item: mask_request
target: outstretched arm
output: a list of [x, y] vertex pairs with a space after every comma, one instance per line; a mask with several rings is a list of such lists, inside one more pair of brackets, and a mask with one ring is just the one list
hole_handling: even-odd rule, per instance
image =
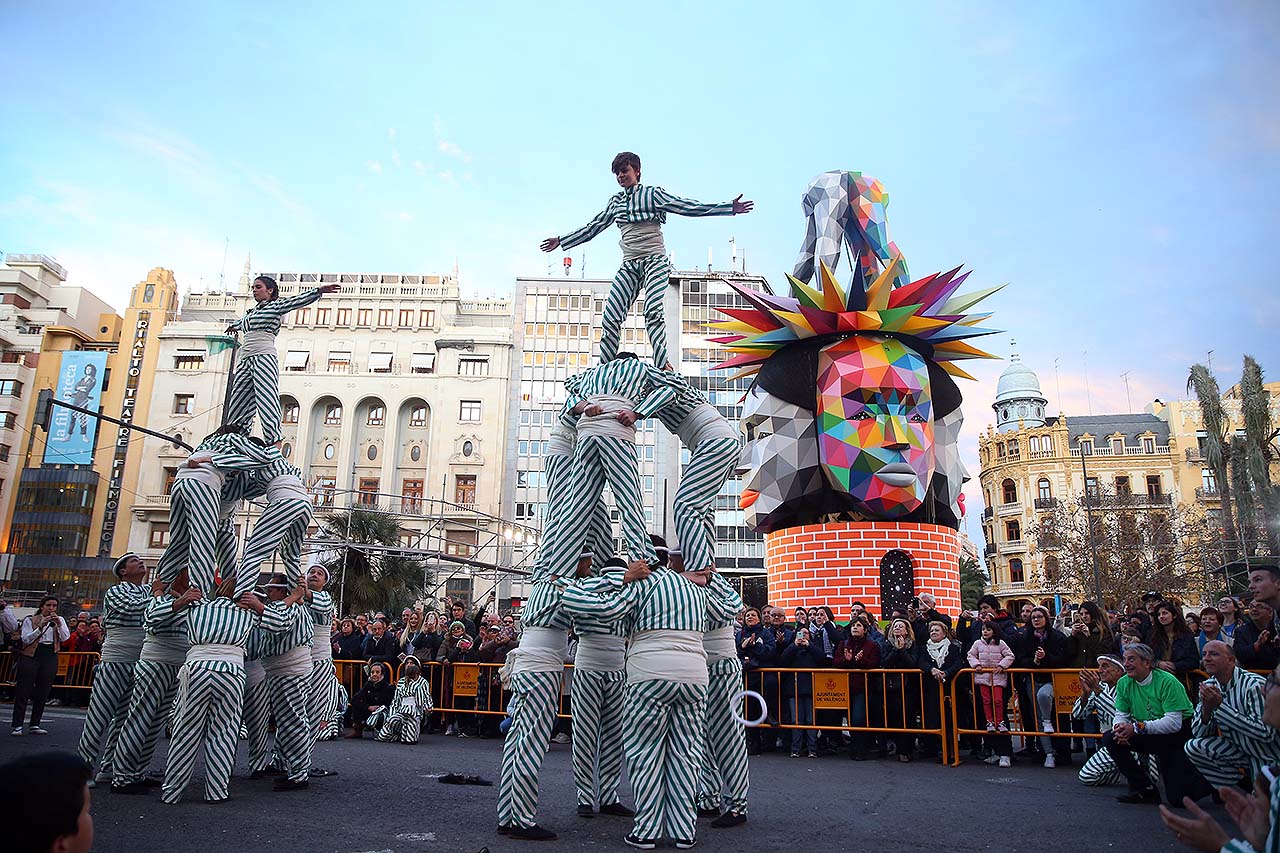
[[742, 200], [742, 194], [738, 195], [733, 201], [720, 203], [705, 203], [676, 196], [659, 187], [654, 189], [654, 201], [663, 212], [692, 217], [732, 215], [750, 212], [754, 206], [754, 202]]
[[604, 231], [612, 224], [615, 214], [615, 205], [612, 198], [609, 204], [587, 224], [561, 237], [548, 238], [541, 245], [542, 250], [546, 252], [553, 251], [557, 248], [569, 249], [589, 241]]
[[260, 312], [269, 312], [277, 316], [281, 316], [299, 308], [305, 307], [319, 300], [322, 295], [340, 290], [340, 286], [336, 284], [328, 284], [315, 289], [305, 291], [291, 297], [275, 299], [265, 303], [259, 308]]

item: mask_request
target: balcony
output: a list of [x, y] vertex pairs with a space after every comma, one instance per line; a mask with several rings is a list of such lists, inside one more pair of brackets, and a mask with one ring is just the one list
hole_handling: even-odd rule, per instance
[[1056, 453], [1052, 450], [1039, 450], [1030, 452], [1030, 458], [1035, 459], [1043, 459], [1052, 458]]
[[1171, 494], [1125, 494], [1100, 496], [1096, 494], [1090, 494], [1084, 498], [1082, 505], [1094, 507], [1108, 507], [1115, 508], [1132, 507], [1136, 508], [1147, 507], [1170, 506], [1173, 502]]
[[1020, 553], [1026, 550], [1025, 540], [1021, 539], [1017, 539], [999, 543], [999, 553], [1003, 554]]
[[993, 508], [989, 507], [985, 507], [982, 513], [982, 520], [987, 521], [991, 520], [993, 516]]
[[1220, 502], [1221, 496], [1219, 492], [1216, 488], [1207, 488], [1202, 486], [1195, 489], [1195, 495], [1198, 500]]
[[[1156, 445], [1152, 452], [1148, 453], [1142, 446], [1126, 446], [1118, 452], [1113, 447], [1096, 447], [1086, 456], [1105, 457], [1167, 455], [1171, 452], [1169, 445]], [[1072, 448], [1069, 453], [1073, 457], [1078, 457], [1082, 454], [1080, 448]]]
[[1062, 541], [1059, 537], [1043, 534], [1036, 536], [1036, 545], [1039, 550], [1056, 550], [1062, 548]]
[[998, 515], [1022, 514], [1022, 507], [1020, 503], [1016, 501], [1013, 502], [1005, 503], [998, 505], [997, 510]]
[[1198, 463], [1203, 461], [1204, 457], [1202, 451], [1198, 448], [1185, 448], [1185, 458], [1188, 463]]
[[1039, 510], [1051, 510], [1059, 506], [1060, 502], [1057, 498], [1050, 497], [1048, 498], [1036, 498], [1034, 501], [1035, 508]]
[[984, 549], [984, 556], [989, 557], [996, 555], [998, 551], [996, 544], [992, 543], [987, 543]]

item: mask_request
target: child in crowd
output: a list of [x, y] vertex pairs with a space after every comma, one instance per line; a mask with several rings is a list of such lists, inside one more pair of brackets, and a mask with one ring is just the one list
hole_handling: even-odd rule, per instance
[[983, 709], [987, 720], [986, 731], [1005, 733], [1009, 731], [1004, 716], [1004, 691], [1008, 684], [1008, 676], [1004, 673], [1014, 662], [1014, 653], [1004, 641], [998, 638], [992, 622], [982, 624], [980, 640], [973, 645], [968, 654], [969, 663], [976, 673], [974, 679], [978, 686]]

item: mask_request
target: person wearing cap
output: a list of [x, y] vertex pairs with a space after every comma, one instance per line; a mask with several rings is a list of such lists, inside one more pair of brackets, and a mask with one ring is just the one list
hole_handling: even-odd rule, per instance
[[[712, 828], [729, 828], [746, 822], [749, 790], [749, 764], [745, 725], [735, 712], [735, 698], [743, 687], [743, 670], [735, 639], [734, 619], [708, 613], [702, 639], [707, 658], [708, 680], [704, 755], [699, 778], [697, 801], [698, 813], [713, 817]], [[742, 611], [744, 604], [740, 596], [718, 572], [711, 571], [707, 588], [709, 600], [716, 600], [719, 614]], [[685, 555], [682, 549], [670, 551], [669, 559], [672, 570], [678, 572], [684, 568]], [[728, 790], [727, 798], [722, 797], [722, 790]]]
[[189, 606], [202, 597], [202, 591], [190, 586], [185, 569], [167, 589], [158, 581], [152, 587], [153, 597], [146, 609], [144, 619], [145, 637], [135, 672], [131, 698], [117, 745], [111, 782], [112, 792], [139, 793], [151, 788], [146, 776], [163, 724], [176, 696], [179, 671], [185, 661], [189, 645], [187, 619]]
[[[325, 590], [329, 577], [327, 568], [319, 563], [310, 567], [306, 577], [307, 590], [304, 600], [312, 625], [312, 642], [311, 647], [312, 667], [308, 693], [308, 716], [314, 741], [336, 739], [340, 732], [340, 716], [338, 712], [338, 682], [334, 663], [330, 632], [336, 610], [331, 594]], [[327, 775], [327, 772], [312, 768], [313, 775]]]
[[[1080, 671], [1079, 676], [1083, 691], [1073, 706], [1072, 715], [1074, 719], [1083, 720], [1092, 715], [1096, 715], [1100, 730], [1110, 730], [1115, 714], [1115, 686], [1124, 674], [1123, 660], [1113, 653], [1096, 656], [1097, 670], [1085, 669]], [[1087, 759], [1077, 775], [1082, 784], [1092, 787], [1114, 785], [1123, 778], [1108, 750], [1100, 749]], [[1159, 780], [1159, 769], [1153, 757], [1148, 757], [1148, 776], [1154, 785]]]
[[714, 512], [716, 499], [736, 465], [741, 451], [740, 433], [701, 392], [680, 375], [664, 371], [660, 375], [673, 391], [673, 400], [656, 411], [655, 416], [671, 434], [676, 435], [690, 454], [690, 459], [682, 468], [678, 487], [672, 503], [677, 537], [687, 565], [699, 570], [711, 565], [714, 559]]
[[399, 679], [389, 705], [369, 717], [368, 724], [371, 728], [377, 727], [376, 740], [385, 742], [417, 743], [420, 737], [422, 721], [434, 708], [428, 680], [421, 675], [421, 664], [416, 656], [410, 655], [403, 661]]
[[302, 543], [312, 519], [312, 502], [302, 482], [300, 470], [281, 458], [256, 472], [253, 477], [258, 481], [267, 505], [255, 523], [246, 543], [237, 573], [237, 592], [241, 594], [251, 591], [258, 581], [262, 565], [278, 550], [289, 587], [297, 586], [302, 580], [301, 559]]
[[118, 579], [103, 595], [103, 626], [106, 636], [94, 674], [93, 687], [78, 748], [79, 755], [92, 769], [101, 758], [101, 767], [95, 781], [107, 782], [112, 779], [116, 743], [128, 709], [133, 688], [135, 670], [144, 642], [143, 620], [152, 596], [151, 590], [145, 583], [149, 570], [137, 554], [129, 551], [114, 562], [113, 571]]
[[[273, 788], [279, 792], [307, 787], [314, 741], [307, 715], [312, 662], [313, 623], [303, 599], [307, 589], [299, 584], [290, 594], [286, 574], [276, 572], [265, 587], [268, 600], [266, 608], [279, 618], [273, 629], [263, 638], [262, 663], [266, 673], [265, 683], [272, 714], [276, 724], [274, 749], [279, 767], [285, 771], [285, 778], [278, 779]], [[266, 767], [265, 756], [251, 757], [250, 766], [253, 771]]]
[[1188, 759], [1214, 788], [1237, 785], [1251, 780], [1267, 766], [1280, 763], [1280, 732], [1266, 725], [1262, 720], [1264, 678], [1239, 667], [1232, 646], [1224, 641], [1212, 640], [1205, 643], [1202, 653], [1202, 668], [1210, 677], [1199, 686], [1199, 701], [1191, 722], [1191, 738], [1184, 746]]
[[[623, 760], [623, 691], [625, 679], [625, 648], [627, 627], [615, 602], [595, 596], [566, 596], [564, 606], [571, 615], [578, 642], [573, 671], [573, 718], [572, 763], [578, 815], [592, 817], [598, 802], [600, 814], [629, 817], [635, 813], [620, 802], [618, 792]], [[623, 559], [614, 557], [604, 562], [600, 574], [617, 574], [619, 586], [627, 565]], [[577, 576], [584, 579], [592, 574], [592, 554], [584, 551], [579, 560]], [[666, 547], [655, 545], [660, 559]]]
[[[171, 490], [170, 513], [170, 541], [157, 566], [157, 576], [167, 584], [172, 582], [181, 568], [187, 566], [191, 585], [201, 589], [213, 589], [219, 550], [220, 530], [225, 530], [228, 520], [227, 503], [224, 499], [224, 489], [232, 472], [259, 470], [282, 458], [278, 449], [250, 437], [243, 428], [234, 424], [225, 424], [200, 443], [177, 473]], [[253, 587], [250, 583], [241, 593], [246, 593]]]

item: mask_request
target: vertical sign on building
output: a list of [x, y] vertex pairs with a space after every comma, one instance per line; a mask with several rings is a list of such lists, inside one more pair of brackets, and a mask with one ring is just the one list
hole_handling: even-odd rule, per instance
[[[98, 422], [96, 418], [58, 406], [54, 406], [43, 459], [44, 464], [91, 465]], [[55, 398], [79, 407], [95, 411], [99, 408], [108, 355], [105, 351], [67, 351], [62, 354]]]
[[139, 311], [132, 340], [129, 362], [119, 420], [122, 422], [118, 429], [107, 493], [107, 500], [103, 517], [98, 556], [111, 556], [116, 520], [119, 513], [125, 464], [131, 437], [131, 427], [137, 400], [137, 390], [141, 374], [150, 320], [150, 311]]

